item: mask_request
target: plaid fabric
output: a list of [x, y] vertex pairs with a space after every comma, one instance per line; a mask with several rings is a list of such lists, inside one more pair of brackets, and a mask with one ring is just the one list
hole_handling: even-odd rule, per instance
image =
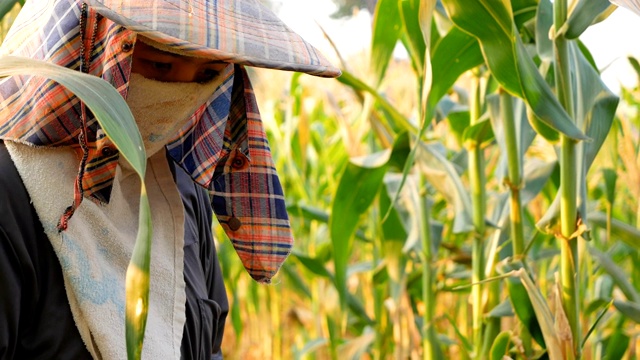
[[[230, 68], [223, 83], [206, 104], [196, 111], [187, 124], [167, 147], [171, 157], [192, 176], [194, 180], [211, 191], [214, 211], [234, 246], [245, 267], [253, 278], [261, 282], [269, 282], [290, 252], [293, 241], [286, 212], [282, 190], [270, 153], [269, 147], [247, 73], [240, 64]], [[48, 80], [23, 76], [3, 79], [0, 83], [0, 138], [38, 146], [71, 146], [81, 154], [78, 138], [82, 126], [79, 100], [60, 85]], [[76, 0], [28, 1], [0, 49], [3, 54], [10, 54], [44, 60], [76, 70], [80, 68], [80, 24], [81, 4]], [[91, 29], [96, 29], [95, 44], [91, 53], [89, 72], [108, 81], [126, 98], [131, 67], [131, 47], [122, 45], [135, 43], [136, 33], [104, 17], [97, 17], [95, 10], [90, 9], [86, 26], [88, 39], [92, 38]], [[82, 181], [85, 196], [108, 203], [119, 156], [114, 145], [100, 128], [90, 113], [87, 120], [88, 157]], [[89, 49], [90, 43], [86, 42], [84, 48]]]
[[618, 6], [628, 9], [632, 11], [637, 15], [640, 15], [640, 0], [610, 0], [611, 3]]
[[317, 76], [334, 77], [340, 75], [340, 70], [334, 67], [311, 45], [290, 29], [274, 14], [257, 0], [87, 0], [101, 14], [145, 36], [175, 49], [176, 52], [186, 52], [238, 64], [304, 72]]

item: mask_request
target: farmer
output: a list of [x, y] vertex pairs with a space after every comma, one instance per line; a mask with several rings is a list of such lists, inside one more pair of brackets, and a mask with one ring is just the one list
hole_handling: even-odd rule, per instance
[[[153, 230], [150, 278], [149, 312], [142, 355], [149, 359], [200, 359], [221, 358], [220, 346], [228, 305], [211, 230], [213, 212], [231, 240], [248, 272], [256, 281], [268, 283], [291, 250], [292, 240], [281, 187], [276, 173], [245, 65], [304, 72], [329, 78], [340, 74], [310, 45], [294, 33], [256, 0], [27, 0], [0, 49], [0, 53], [38, 59], [97, 76], [112, 84], [129, 105], [139, 128], [147, 154], [146, 189], [150, 201]], [[137, 235], [140, 181], [86, 106], [64, 87], [40, 77], [17, 76], [0, 80], [0, 359], [125, 359], [125, 274]]]

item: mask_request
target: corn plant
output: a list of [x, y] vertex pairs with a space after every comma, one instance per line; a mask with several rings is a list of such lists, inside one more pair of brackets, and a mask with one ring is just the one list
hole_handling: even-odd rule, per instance
[[[497, 2], [444, 0], [438, 13], [452, 30], [443, 37], [434, 30], [431, 13], [436, 7], [436, 2], [380, 1], [374, 22], [374, 37], [372, 49], [372, 87], [347, 72], [341, 81], [357, 90], [369, 93], [364, 97], [365, 111], [371, 112], [372, 128], [380, 118], [387, 133], [380, 138], [394, 138], [405, 130], [415, 139], [412, 150], [406, 160], [402, 177], [407, 178], [414, 165], [422, 163], [419, 149], [425, 148], [425, 137], [433, 126], [433, 118], [442, 104], [442, 97], [462, 73], [479, 65], [473, 72], [469, 97], [466, 128], [463, 135], [467, 150], [470, 191], [460, 194], [467, 223], [471, 214], [474, 233], [472, 237], [472, 311], [471, 356], [486, 358], [498, 340], [502, 343], [512, 335], [496, 336], [500, 324], [493, 318], [485, 319], [485, 315], [499, 304], [500, 287], [486, 286], [485, 277], [495, 275], [495, 253], [500, 238], [488, 250], [485, 244], [487, 214], [484, 154], [486, 141], [491, 138], [481, 118], [486, 109], [484, 99], [499, 88], [499, 111], [504, 139], [496, 139], [506, 147], [508, 174], [505, 181], [510, 193], [510, 218], [512, 257], [504, 258], [506, 262], [525, 261], [524, 266], [509, 274], [519, 281], [508, 280], [510, 297], [526, 295], [529, 311], [515, 311], [527, 331], [552, 358], [580, 358], [583, 344], [580, 326], [580, 269], [577, 249], [579, 239], [588, 238], [586, 204], [586, 174], [609, 131], [618, 100], [602, 83], [586, 49], [576, 39], [597, 17], [610, 11], [607, 2], [574, 2], [569, 13], [567, 1], [503, 1]], [[534, 241], [525, 245], [521, 190], [532, 181], [540, 182], [539, 178], [523, 179], [522, 166], [524, 152], [529, 145], [523, 143], [522, 111], [514, 116], [512, 95], [521, 98], [526, 108], [526, 118], [538, 134], [552, 144], [560, 143], [560, 189], [534, 232], [544, 231], [555, 235], [561, 252], [558, 282], [561, 306], [556, 308], [555, 319], [550, 317], [549, 305], [533, 286], [525, 246], [532, 247]], [[390, 48], [400, 38], [409, 53], [415, 73], [419, 97], [423, 100], [418, 123], [413, 123], [401, 115], [377, 92], [390, 55]], [[345, 235], [333, 244], [340, 257], [336, 257], [336, 273], [344, 273], [344, 251], [349, 252], [349, 238]], [[469, 54], [458, 71], [443, 71], [451, 62], [439, 68], [441, 59], [451, 60], [448, 54]], [[466, 40], [465, 47], [456, 48], [447, 43], [447, 56], [430, 50], [454, 36]], [[418, 23], [422, 31], [411, 33], [413, 21], [402, 11], [413, 7], [422, 10]], [[483, 71], [488, 71], [488, 87], [480, 87]], [[368, 181], [379, 181], [380, 175], [366, 174]], [[470, 229], [456, 229], [454, 220], [453, 233], [463, 233]], [[534, 354], [529, 341], [525, 353]], [[542, 181], [549, 179], [549, 172], [542, 175]], [[355, 179], [348, 177], [348, 184], [355, 184]], [[532, 57], [529, 48], [539, 52]], [[415, 49], [426, 50], [426, 57]], [[558, 325], [562, 330], [559, 334], [554, 330]], [[451, 123], [461, 116], [451, 116]], [[368, 101], [378, 102], [372, 107]], [[364, 203], [371, 204], [370, 196]], [[416, 40], [422, 34], [422, 43]]]

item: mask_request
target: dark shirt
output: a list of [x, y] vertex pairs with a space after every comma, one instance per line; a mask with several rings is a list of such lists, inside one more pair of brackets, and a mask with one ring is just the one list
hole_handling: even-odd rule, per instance
[[[92, 359], [76, 328], [67, 298], [61, 268], [55, 253], [44, 231], [20, 177], [3, 143], [0, 140], [0, 359]], [[190, 176], [170, 161], [173, 174], [183, 201], [185, 213], [184, 275], [186, 286], [186, 320], [181, 347], [182, 359], [221, 359], [220, 348], [225, 321], [228, 311], [228, 303], [211, 230], [212, 213], [207, 191], [194, 183]]]

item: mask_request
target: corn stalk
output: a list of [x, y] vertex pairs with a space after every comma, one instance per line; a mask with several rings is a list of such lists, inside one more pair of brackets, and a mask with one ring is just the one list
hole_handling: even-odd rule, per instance
[[[559, 237], [561, 252], [561, 273], [562, 303], [571, 331], [571, 335], [573, 342], [573, 349], [565, 355], [569, 358], [580, 358], [580, 352], [579, 295], [578, 237], [574, 234], [576, 230], [578, 194], [577, 173], [578, 165], [577, 148], [577, 142], [564, 134], [560, 134], [561, 152], [560, 159], [561, 183], [560, 187], [561, 197], [560, 207], [561, 233]], [[567, 0], [555, 0], [554, 5], [554, 29], [557, 34], [553, 40], [554, 48], [556, 91], [558, 99], [569, 116], [573, 121], [573, 95], [572, 90], [569, 51], [569, 42], [560, 31], [568, 17], [568, 11]]]

